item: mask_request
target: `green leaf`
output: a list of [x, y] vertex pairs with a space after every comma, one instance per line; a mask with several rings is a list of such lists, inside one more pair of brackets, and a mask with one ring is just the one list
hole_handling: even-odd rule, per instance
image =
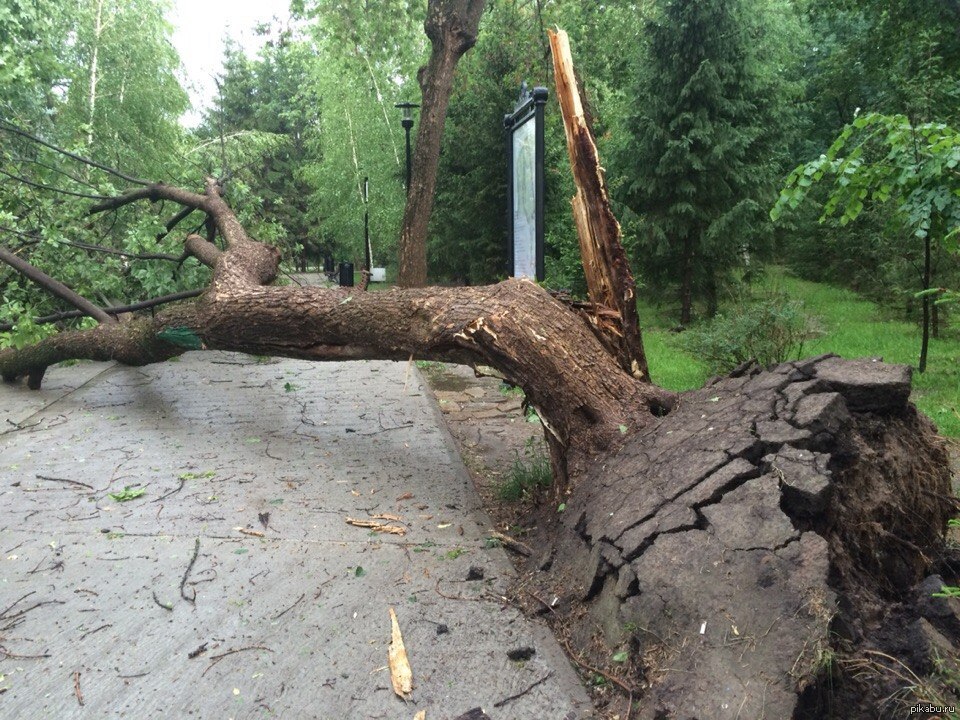
[[361, 566], [357, 566], [354, 571], [354, 576], [360, 578], [358, 577], [362, 577], [367, 574], [365, 569]]
[[109, 493], [109, 497], [118, 502], [126, 502], [141, 496], [145, 493], [145, 488], [134, 488], [126, 485], [122, 491], [115, 493]]
[[629, 656], [626, 651], [622, 651], [615, 654], [611, 658], [613, 662], [624, 663], [628, 660]]
[[157, 337], [162, 340], [171, 344], [191, 350], [202, 350], [204, 346], [199, 336], [191, 329], [187, 327], [175, 327], [171, 328], [166, 328], [158, 333]]

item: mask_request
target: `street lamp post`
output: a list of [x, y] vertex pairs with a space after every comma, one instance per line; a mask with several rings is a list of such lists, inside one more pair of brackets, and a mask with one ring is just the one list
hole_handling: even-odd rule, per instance
[[406, 191], [409, 195], [411, 183], [411, 148], [410, 133], [414, 123], [413, 118], [413, 110], [420, 105], [413, 103], [405, 102], [403, 103], [398, 103], [394, 106], [401, 109], [403, 113], [403, 117], [401, 123], [405, 131], [406, 139]]

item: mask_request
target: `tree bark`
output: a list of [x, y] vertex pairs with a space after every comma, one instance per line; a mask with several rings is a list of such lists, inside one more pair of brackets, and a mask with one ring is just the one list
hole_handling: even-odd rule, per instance
[[681, 312], [680, 319], [680, 326], [685, 327], [690, 325], [692, 318], [692, 297], [694, 266], [694, 239], [688, 235], [683, 241], [680, 295]]
[[428, 64], [420, 70], [418, 78], [422, 93], [421, 112], [413, 157], [411, 183], [404, 212], [399, 249], [398, 284], [404, 287], [423, 287], [427, 279], [427, 260], [426, 247], [429, 222], [432, 211], [441, 143], [454, 72], [459, 59], [476, 43], [479, 24], [486, 0], [429, 0], [424, 27], [432, 48]]
[[555, 468], [559, 480], [586, 467], [592, 454], [617, 446], [627, 433], [647, 425], [673, 407], [673, 394], [642, 381], [622, 369], [594, 331], [587, 316], [557, 300], [533, 282], [515, 279], [491, 286], [471, 288], [396, 289], [374, 293], [301, 287], [270, 287], [278, 272], [279, 254], [276, 249], [251, 240], [221, 196], [216, 182], [210, 179], [203, 195], [161, 184], [150, 185], [97, 205], [93, 212], [111, 210], [136, 201], [166, 199], [206, 212], [226, 242], [225, 252], [197, 234], [186, 237], [185, 250], [213, 269], [212, 284], [196, 303], [176, 304], [150, 318], [56, 335], [23, 350], [0, 350], [0, 374], [7, 381], [23, 376], [41, 377], [47, 366], [68, 359], [116, 360], [133, 366], [162, 361], [190, 349], [217, 349], [318, 360], [395, 359], [421, 358], [497, 367], [510, 382], [522, 388], [542, 419], [554, 450]]
[[[928, 293], [922, 296], [922, 338], [918, 366], [918, 370], [921, 374], [926, 371], [930, 334], [930, 315], [931, 297]], [[924, 256], [923, 287], [925, 291], [930, 289], [932, 279], [931, 262], [931, 240], [928, 232], [924, 239]]]

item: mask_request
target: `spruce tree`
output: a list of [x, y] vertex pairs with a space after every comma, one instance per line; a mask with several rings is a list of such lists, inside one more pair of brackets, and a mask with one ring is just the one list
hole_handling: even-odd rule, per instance
[[640, 71], [633, 112], [627, 123], [630, 140], [618, 164], [630, 176], [622, 196], [628, 206], [642, 217], [639, 247], [643, 281], [656, 288], [679, 287], [681, 325], [690, 323], [694, 298], [704, 298], [709, 314], [716, 312], [718, 288], [734, 267], [748, 260], [754, 236], [763, 223], [760, 196], [770, 185], [775, 167], [768, 144], [776, 119], [778, 100], [775, 76], [757, 58], [765, 31], [759, 5], [748, 0], [660, 0], [652, 17], [646, 24], [647, 53]]

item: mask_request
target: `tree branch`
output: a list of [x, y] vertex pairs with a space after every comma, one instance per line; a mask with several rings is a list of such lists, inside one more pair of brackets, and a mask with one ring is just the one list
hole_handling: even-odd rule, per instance
[[195, 208], [187, 206], [180, 210], [177, 214], [170, 218], [165, 224], [165, 232], [158, 233], [155, 239], [158, 243], [165, 238], [177, 225], [195, 211]]
[[38, 144], [53, 150], [58, 153], [89, 166], [102, 170], [114, 176], [136, 185], [151, 185], [149, 181], [137, 178], [123, 173], [118, 170], [73, 153], [43, 140], [7, 122], [0, 121], [0, 129], [18, 135]]
[[[134, 312], [159, 306], [173, 302], [198, 297], [207, 289], [201, 288], [174, 293], [122, 306], [115, 306], [103, 308], [103, 312], [113, 315]], [[73, 310], [60, 312], [38, 317], [31, 320], [35, 324], [45, 324], [70, 319], [74, 319], [87, 316], [87, 313], [80, 310]], [[0, 323], [0, 333], [12, 330], [15, 323], [14, 322]]]
[[87, 214], [91, 215], [117, 209], [140, 200], [148, 200], [152, 202], [156, 202], [162, 199], [167, 199], [193, 209], [208, 211], [207, 200], [204, 196], [172, 186], [161, 183], [152, 183], [138, 189], [126, 192], [121, 195], [103, 199], [103, 201], [91, 207]]
[[0, 174], [4, 175], [22, 184], [46, 191], [80, 198], [96, 200], [103, 200], [110, 198], [107, 196], [75, 192], [35, 182], [23, 177], [5, 171], [0, 168]]
[[76, 248], [93, 252], [99, 252], [123, 257], [128, 259], [145, 260], [161, 260], [181, 263], [189, 254], [187, 253], [176, 256], [164, 253], [131, 253], [102, 246], [75, 241], [63, 240], [57, 240], [58, 244], [61, 244]]
[[63, 284], [47, 275], [19, 257], [4, 248], [0, 248], [0, 259], [47, 291], [72, 305], [102, 323], [114, 323], [117, 321], [101, 309]]
[[29, 163], [47, 169], [64, 176], [77, 183], [91, 188], [96, 190], [96, 186], [90, 182], [64, 170], [35, 159], [11, 156], [12, 160], [17, 163]]
[[196, 234], [189, 234], [185, 241], [185, 250], [188, 254], [197, 258], [200, 262], [209, 267], [214, 268], [217, 262], [223, 254], [215, 245], [204, 238]]
[[0, 376], [7, 383], [27, 374], [28, 386], [32, 389], [38, 389], [46, 368], [53, 364], [70, 359], [84, 359], [102, 361], [115, 360], [128, 365], [139, 366], [166, 360], [186, 352], [185, 348], [163, 340], [158, 335], [166, 327], [189, 327], [196, 324], [196, 312], [194, 303], [171, 307], [155, 319], [143, 318], [122, 324], [115, 321], [91, 329], [62, 332], [46, 338], [35, 344], [19, 350], [8, 348], [0, 351]]

